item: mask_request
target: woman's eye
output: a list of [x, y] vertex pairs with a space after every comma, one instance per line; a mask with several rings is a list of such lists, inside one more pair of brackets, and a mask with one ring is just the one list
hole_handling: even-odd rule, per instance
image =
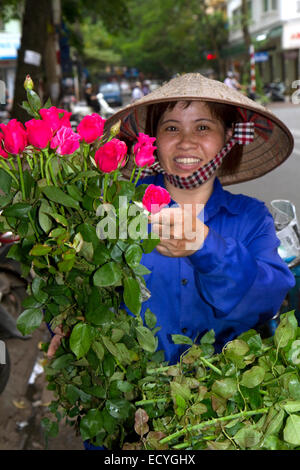
[[201, 131], [203, 131], [208, 130], [208, 126], [204, 125], [200, 125], [199, 127], [198, 125], [198, 130]]
[[166, 129], [166, 131], [170, 131], [173, 132], [177, 130], [178, 129], [174, 126], [168, 126]]

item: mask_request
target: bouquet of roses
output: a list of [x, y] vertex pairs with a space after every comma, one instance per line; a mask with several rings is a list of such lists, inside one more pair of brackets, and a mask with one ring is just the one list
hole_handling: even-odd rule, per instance
[[[59, 421], [63, 417], [80, 432], [83, 438], [108, 448], [120, 447], [133, 429], [135, 409], [134, 403], [139, 397], [139, 382], [150, 363], [155, 366], [164, 359], [157, 351], [156, 316], [147, 309], [144, 323], [140, 315], [142, 302], [149, 296], [143, 276], [149, 272], [141, 263], [142, 256], [153, 249], [160, 240], [148, 234], [148, 216], [151, 203], [160, 205], [169, 201], [169, 196], [152, 186], [137, 184], [142, 168], [153, 163], [154, 139], [140, 133], [133, 150], [135, 164], [129, 181], [122, 176], [122, 169], [127, 161], [127, 145], [117, 138], [119, 126], [112, 128], [109, 134], [105, 131], [105, 121], [97, 113], [84, 117], [74, 132], [70, 123], [71, 113], [53, 106], [49, 101], [43, 105], [34, 90], [32, 80], [28, 76], [24, 82], [28, 100], [21, 104], [32, 117], [24, 126], [15, 119], [0, 125], [0, 232], [12, 231], [20, 240], [10, 248], [9, 256], [20, 262], [24, 276], [32, 275], [23, 312], [17, 320], [18, 327], [23, 334], [29, 334], [45, 320], [52, 331], [59, 325], [64, 336], [56, 355], [46, 366], [47, 378], [56, 398], [49, 407]], [[57, 421], [44, 423], [52, 435], [57, 429]]]

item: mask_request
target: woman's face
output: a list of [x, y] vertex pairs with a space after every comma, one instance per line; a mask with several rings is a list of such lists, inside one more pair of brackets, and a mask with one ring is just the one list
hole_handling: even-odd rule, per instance
[[224, 129], [222, 122], [215, 118], [204, 102], [197, 101], [193, 101], [186, 107], [185, 101], [181, 101], [176, 104], [172, 110], [166, 110], [159, 121], [157, 131], [156, 142], [160, 164], [167, 173], [184, 177], [188, 176], [207, 163], [216, 156], [232, 133], [231, 129], [226, 135]]

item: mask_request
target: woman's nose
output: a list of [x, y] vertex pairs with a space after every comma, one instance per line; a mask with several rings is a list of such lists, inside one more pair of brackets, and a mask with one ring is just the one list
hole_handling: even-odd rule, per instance
[[195, 134], [193, 132], [185, 131], [180, 134], [180, 137], [178, 142], [178, 146], [181, 147], [187, 148], [192, 146], [193, 148], [197, 143], [197, 142]]

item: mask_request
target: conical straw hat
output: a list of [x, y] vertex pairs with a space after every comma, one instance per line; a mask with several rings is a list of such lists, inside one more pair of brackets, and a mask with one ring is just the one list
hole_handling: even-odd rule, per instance
[[[135, 140], [139, 132], [145, 132], [146, 111], [148, 105], [166, 101], [197, 100], [222, 103], [239, 107], [246, 121], [255, 121], [255, 134], [253, 142], [247, 145], [243, 145], [243, 153], [240, 166], [235, 172], [222, 175], [221, 171], [217, 174], [223, 186], [242, 182], [257, 178], [273, 170], [285, 161], [292, 152], [294, 144], [293, 137], [286, 125], [269, 110], [235, 90], [230, 88], [221, 82], [207, 78], [198, 73], [189, 73], [175, 78], [133, 103], [121, 109], [106, 121], [106, 130], [121, 120], [120, 138]], [[129, 162], [128, 174], [133, 163]]]

